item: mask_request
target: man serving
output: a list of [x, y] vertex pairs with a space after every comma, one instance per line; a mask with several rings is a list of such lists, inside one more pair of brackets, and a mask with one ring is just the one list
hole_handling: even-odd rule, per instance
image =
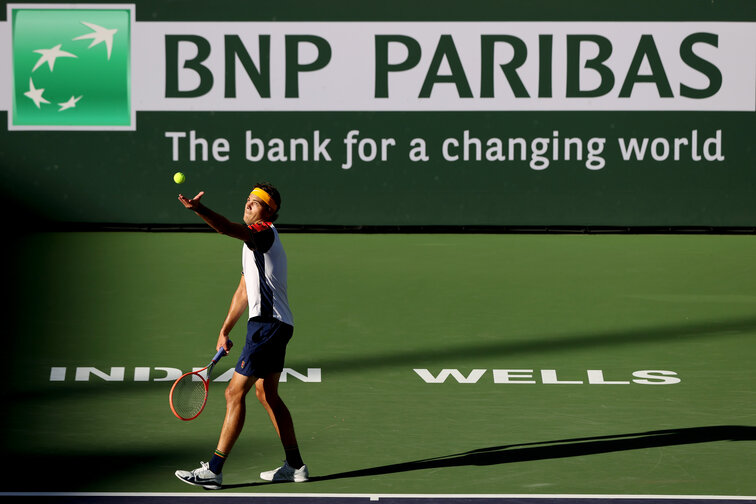
[[281, 203], [280, 193], [269, 183], [256, 184], [246, 201], [244, 209], [244, 224], [236, 223], [211, 210], [200, 201], [205, 192], [199, 192], [192, 200], [181, 195], [177, 198], [186, 208], [193, 211], [217, 232], [240, 240], [244, 243], [242, 255], [243, 272], [218, 338], [216, 349], [229, 351], [234, 343], [229, 339], [230, 331], [248, 308], [248, 317], [246, 342], [226, 391], [226, 413], [216, 450], [208, 463], [202, 462], [200, 467], [191, 471], [176, 470], [176, 476], [184, 482], [210, 489], [221, 489], [223, 466], [244, 425], [246, 408], [245, 397], [254, 386], [258, 399], [267, 411], [283, 445], [287, 457], [282, 467], [259, 474], [263, 480], [304, 482], [309, 479], [308, 467], [303, 463], [298, 447], [291, 414], [278, 393], [278, 385], [284, 362], [286, 347], [293, 334], [293, 319], [287, 296], [287, 259], [277, 231], [272, 223], [277, 219]]

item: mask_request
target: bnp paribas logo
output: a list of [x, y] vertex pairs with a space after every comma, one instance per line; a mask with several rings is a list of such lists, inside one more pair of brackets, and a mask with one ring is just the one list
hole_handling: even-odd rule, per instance
[[12, 112], [9, 116], [9, 129], [54, 130], [134, 130], [136, 126], [131, 94], [131, 45], [134, 5], [10, 4], [8, 10], [12, 28], [13, 91]]

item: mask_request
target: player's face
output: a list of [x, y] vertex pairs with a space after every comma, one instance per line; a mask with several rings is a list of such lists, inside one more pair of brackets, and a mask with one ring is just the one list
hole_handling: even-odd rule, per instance
[[270, 209], [263, 201], [256, 196], [250, 195], [247, 199], [244, 212], [244, 221], [249, 225], [264, 220], [270, 216]]

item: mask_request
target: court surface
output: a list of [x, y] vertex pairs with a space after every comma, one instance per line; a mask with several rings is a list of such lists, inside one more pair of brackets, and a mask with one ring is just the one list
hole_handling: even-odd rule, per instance
[[[224, 372], [234, 365], [238, 351], [220, 362], [221, 380], [212, 384], [208, 407], [198, 419], [187, 423], [173, 417], [166, 401], [174, 373], [207, 365], [241, 271], [241, 242], [209, 233], [37, 233], [16, 239], [8, 282], [13, 296], [6, 308], [9, 384], [3, 390], [2, 463], [6, 481], [0, 499], [18, 498], [20, 494], [57, 502], [120, 502], [118, 494], [137, 502], [196, 502], [199, 496], [230, 503], [256, 495], [254, 502], [327, 502], [338, 502], [337, 494], [351, 502], [429, 502], [427, 495], [446, 502], [486, 502], [486, 496], [531, 504], [588, 495], [591, 502], [652, 501], [697, 501], [706, 496], [753, 499], [756, 494], [756, 371], [756, 237], [748, 235], [281, 234], [289, 256], [289, 290], [296, 321], [281, 392], [293, 414], [301, 448], [313, 480], [306, 484], [263, 484], [257, 474], [280, 465], [284, 455], [265, 413], [250, 396], [245, 430], [224, 468], [224, 488], [213, 493], [181, 483], [172, 475], [176, 469], [193, 469], [213, 453], [224, 411]], [[241, 346], [244, 326], [239, 323], [232, 338]]]

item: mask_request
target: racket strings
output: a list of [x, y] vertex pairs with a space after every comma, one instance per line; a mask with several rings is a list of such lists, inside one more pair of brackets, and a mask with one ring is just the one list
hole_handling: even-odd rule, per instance
[[181, 379], [175, 384], [172, 395], [172, 403], [176, 414], [182, 418], [187, 419], [195, 417], [202, 409], [205, 403], [206, 397], [206, 389], [203, 382], [193, 380], [193, 375], [187, 375]]

